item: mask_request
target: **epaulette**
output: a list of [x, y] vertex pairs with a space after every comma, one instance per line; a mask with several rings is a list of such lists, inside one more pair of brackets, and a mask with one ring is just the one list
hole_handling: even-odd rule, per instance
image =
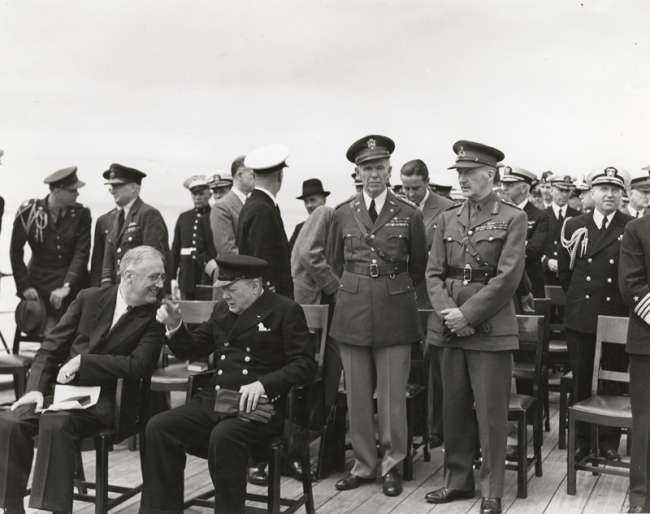
[[499, 201], [504, 204], [508, 205], [515, 208], [519, 210], [523, 210], [515, 204], [508, 200], [501, 198], [499, 198]]
[[418, 207], [415, 203], [399, 195], [394, 195], [394, 198], [399, 201], [413, 208], [417, 209]]
[[442, 211], [450, 211], [458, 208], [463, 206], [464, 204], [464, 202], [459, 202], [449, 206]]
[[356, 194], [350, 197], [337, 205], [335, 208], [335, 209], [339, 209], [339, 208], [344, 206], [354, 200], [357, 196]]

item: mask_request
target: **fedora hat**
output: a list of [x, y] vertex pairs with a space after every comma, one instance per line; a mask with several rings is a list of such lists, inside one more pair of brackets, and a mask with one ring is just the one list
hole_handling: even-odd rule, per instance
[[308, 196], [315, 194], [319, 194], [326, 197], [331, 193], [328, 191], [324, 191], [323, 186], [321, 180], [316, 178], [306, 179], [308, 180], [303, 181], [302, 188], [302, 195], [297, 197], [298, 200], [303, 200]]

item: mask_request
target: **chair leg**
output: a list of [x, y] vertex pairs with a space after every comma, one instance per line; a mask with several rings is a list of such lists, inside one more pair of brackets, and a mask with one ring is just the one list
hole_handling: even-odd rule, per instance
[[543, 430], [542, 426], [543, 416], [543, 410], [541, 405], [537, 405], [536, 420], [533, 426], [533, 443], [534, 449], [535, 471], [535, 476], [541, 477], [543, 473], [542, 470], [542, 463], [541, 450], [543, 443]]
[[80, 495], [81, 494], [87, 494], [88, 490], [84, 483], [86, 481], [84, 468], [83, 465], [82, 455], [81, 451], [78, 451], [75, 460], [75, 468], [74, 477], [75, 485]]
[[575, 436], [576, 438], [575, 429], [575, 421], [574, 414], [569, 410], [568, 440], [567, 457], [567, 494], [572, 495], [576, 495], [576, 478], [575, 457], [576, 445]]
[[[594, 424], [591, 427], [591, 451], [593, 456], [592, 463], [596, 468], [599, 464], [598, 457], [600, 453], [599, 440], [599, 434], [598, 425]], [[598, 476], [600, 473], [596, 471], [592, 471], [592, 476]]]
[[95, 442], [96, 448], [96, 487], [95, 510], [95, 514], [106, 514], [108, 511], [108, 456], [109, 448], [108, 441], [102, 437], [97, 437]]
[[559, 417], [558, 438], [558, 449], [566, 449], [566, 428], [568, 404], [568, 393], [566, 381], [567, 380], [561, 379], [560, 392]]
[[303, 471], [302, 476], [303, 494], [305, 497], [305, 509], [307, 514], [315, 514], [315, 510], [312, 486], [312, 481], [310, 467], [310, 459], [309, 446], [306, 440], [303, 446], [302, 455], [302, 467]]
[[414, 411], [414, 398], [412, 397], [406, 399], [407, 407], [407, 452], [403, 462], [403, 480], [413, 480], [413, 428], [415, 412]]
[[[283, 443], [277, 442], [272, 445], [271, 452], [271, 459], [269, 463], [268, 490], [268, 514], [280, 514], [280, 502], [281, 490], [280, 485], [281, 467], [283, 447]], [[305, 469], [303, 466], [303, 474], [308, 474], [310, 470], [308, 465]]]
[[550, 422], [550, 407], [549, 398], [548, 375], [548, 370], [546, 375], [546, 380], [543, 386], [543, 412], [542, 416], [544, 420], [544, 431], [549, 432], [551, 431]]
[[527, 498], [527, 421], [526, 412], [522, 411], [518, 417], [517, 423], [518, 437], [518, 449], [517, 482], [517, 498]]

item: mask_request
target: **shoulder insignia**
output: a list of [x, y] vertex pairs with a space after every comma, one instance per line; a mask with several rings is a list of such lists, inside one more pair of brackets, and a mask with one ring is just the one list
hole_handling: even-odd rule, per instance
[[515, 204], [508, 200], [501, 198], [500, 199], [501, 203], [505, 204], [518, 210], [522, 211], [524, 209], [522, 209]]
[[463, 202], [458, 202], [460, 203], [454, 203], [454, 204], [447, 207], [448, 208], [443, 209], [443, 211], [450, 211], [458, 208], [463, 206], [464, 205]]
[[340, 203], [334, 208], [337, 209], [338, 209], [348, 204], [354, 200], [355, 200], [356, 196], [357, 195], [353, 195], [341, 203]]
[[395, 200], [415, 209], [419, 208], [416, 204], [406, 198], [402, 197], [398, 195], [392, 195]]
[[37, 204], [37, 199], [28, 199], [21, 204], [18, 209], [16, 216], [17, 217], [27, 212], [33, 207]]

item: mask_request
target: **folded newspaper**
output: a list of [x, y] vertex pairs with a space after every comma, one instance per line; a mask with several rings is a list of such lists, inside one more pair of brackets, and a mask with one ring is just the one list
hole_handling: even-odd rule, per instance
[[52, 412], [66, 410], [80, 410], [89, 408], [98, 403], [101, 390], [101, 386], [75, 386], [58, 384], [55, 385], [53, 402], [50, 406], [43, 410], [43, 412]]

